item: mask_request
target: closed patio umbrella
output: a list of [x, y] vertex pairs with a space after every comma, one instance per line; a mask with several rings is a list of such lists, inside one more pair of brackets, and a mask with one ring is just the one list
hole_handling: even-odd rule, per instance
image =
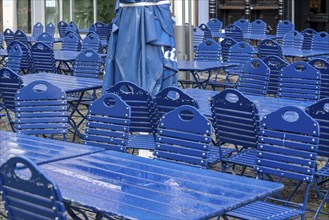
[[107, 57], [105, 61], [105, 71], [103, 81], [103, 93], [111, 86], [120, 81], [131, 81], [153, 94], [155, 94], [165, 87], [177, 85], [177, 69], [176, 54], [174, 36], [174, 22], [171, 16], [169, 0], [162, 1], [156, 0], [121, 0], [116, 12], [117, 14], [113, 22], [112, 34], [109, 41]]

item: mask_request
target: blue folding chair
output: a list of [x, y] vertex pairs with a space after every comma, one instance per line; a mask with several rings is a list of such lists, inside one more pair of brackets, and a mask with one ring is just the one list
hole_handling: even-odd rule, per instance
[[[216, 136], [216, 144], [221, 150], [221, 154], [222, 170], [225, 172], [229, 165], [233, 165], [231, 170], [234, 171], [235, 165], [241, 165], [243, 168], [240, 174], [244, 174], [246, 167], [253, 167], [255, 163], [257, 141], [259, 126], [259, 117], [258, 110], [255, 104], [242, 94], [242, 93], [235, 89], [226, 89], [211, 98], [210, 102], [212, 113], [212, 121]], [[231, 145], [232, 143], [235, 147], [235, 149], [230, 148], [226, 145]], [[231, 154], [236, 151], [236, 154]]]
[[195, 49], [198, 45], [202, 43], [205, 37], [204, 38], [204, 33], [201, 29], [197, 28], [194, 28], [193, 33], [193, 45]]
[[7, 28], [3, 33], [5, 42], [6, 42], [6, 46], [8, 47], [15, 39], [15, 35], [14, 33], [11, 29]]
[[67, 26], [65, 32], [66, 30], [65, 34], [66, 36], [67, 32], [73, 32], [77, 34], [77, 37], [78, 35], [80, 39], [81, 38], [80, 35], [78, 27], [72, 20]]
[[[311, 46], [311, 50], [320, 51], [324, 52], [329, 53], [329, 33], [322, 31], [313, 36], [313, 40]], [[329, 57], [328, 53], [326, 56], [324, 56], [327, 60]]]
[[264, 39], [266, 40], [261, 41], [258, 46], [258, 52], [259, 58], [264, 59], [268, 56], [276, 56], [282, 58], [282, 49], [280, 45], [274, 40], [268, 39]]
[[318, 152], [318, 156], [321, 156], [327, 159], [326, 165], [319, 170], [315, 174], [317, 178], [315, 181], [315, 185], [317, 193], [322, 199], [318, 209], [314, 217], [315, 220], [320, 213], [322, 208], [326, 202], [329, 202], [329, 189], [323, 184], [329, 180], [329, 123], [329, 113], [328, 109], [329, 103], [329, 98], [325, 98], [308, 107], [305, 111], [314, 119], [319, 123], [320, 129], [320, 139]]
[[4, 109], [6, 113], [8, 121], [11, 127], [12, 131], [15, 131], [14, 122], [12, 118], [10, 113], [15, 111], [15, 97], [16, 93], [19, 89], [23, 87], [23, 82], [19, 75], [11, 70], [11, 69], [6, 68], [2, 68], [1, 70], [0, 68], [0, 92], [2, 100], [2, 106]]
[[235, 25], [239, 27], [242, 31], [243, 34], [247, 34], [249, 29], [250, 22], [246, 19], [240, 19], [236, 21], [235, 20], [234, 25]]
[[68, 25], [65, 21], [60, 21], [57, 26], [60, 37], [60, 38], [64, 38], [66, 33], [66, 29]]
[[279, 22], [278, 23], [276, 27], [276, 36], [281, 37], [283, 37], [286, 33], [294, 30], [295, 29], [294, 25], [291, 21], [287, 20], [283, 20]]
[[313, 40], [314, 35], [318, 33], [318, 32], [314, 30], [311, 28], [308, 28], [304, 29], [304, 30], [300, 32], [303, 36], [304, 37], [302, 49], [308, 50], [312, 48], [311, 47]]
[[98, 35], [94, 32], [89, 32], [82, 41], [81, 47], [81, 51], [83, 51], [87, 49], [92, 49], [97, 52], [99, 52], [101, 48], [101, 41]]
[[284, 68], [282, 70], [280, 74], [279, 79], [278, 96], [282, 98], [294, 99], [303, 100], [317, 101], [320, 97], [320, 93], [321, 77], [320, 72], [309, 64], [305, 62], [300, 61], [291, 64]]
[[284, 35], [282, 43], [282, 48], [284, 49], [288, 49], [301, 50], [303, 46], [303, 44], [304, 38], [302, 34], [296, 30], [294, 30], [289, 32], [288, 32]]
[[264, 96], [267, 94], [268, 85], [270, 76], [270, 71], [269, 67], [260, 59], [258, 58], [254, 58], [244, 64], [242, 68], [242, 72], [239, 78], [237, 85], [238, 90], [244, 94], [248, 94]]
[[319, 58], [315, 58], [309, 62], [309, 64], [320, 72], [321, 76], [321, 82], [320, 95], [320, 99], [327, 98], [329, 98], [329, 62], [323, 59]]
[[105, 94], [91, 104], [88, 110], [88, 114], [87, 118], [85, 134], [84, 139], [84, 144], [101, 147], [109, 150], [113, 150], [117, 151], [126, 152], [126, 147], [128, 143], [130, 122], [131, 112], [130, 107], [118, 96], [112, 93], [107, 93], [109, 94]]
[[53, 49], [48, 46], [44, 43], [40, 42], [36, 42], [31, 48], [31, 52], [33, 61], [33, 68], [34, 72], [44, 72], [57, 73], [56, 62], [55, 62]]
[[21, 70], [21, 65], [22, 57], [23, 53], [21, 48], [20, 48], [19, 44], [14, 44], [16, 45], [11, 46], [8, 51], [8, 58], [6, 63], [6, 67], [10, 69], [16, 73], [19, 74]]
[[39, 80], [33, 82], [22, 88], [16, 93], [15, 100], [15, 130], [19, 133], [30, 135], [40, 135], [52, 137], [57, 134], [62, 135], [64, 140], [66, 139], [66, 134], [68, 129], [67, 97], [65, 91], [45, 81]]
[[15, 33], [15, 40], [18, 41], [27, 46], [29, 46], [29, 42], [28, 42], [26, 34], [21, 30], [19, 28]]
[[260, 19], [258, 19], [250, 23], [248, 30], [248, 34], [265, 35], [266, 33], [267, 24], [262, 20]]
[[238, 42], [233, 39], [229, 37], [228, 38], [224, 38], [220, 43], [222, 51], [222, 61], [228, 61], [228, 59], [230, 47], [237, 43]]
[[232, 24], [225, 27], [225, 38], [228, 38], [229, 37], [233, 39], [238, 42], [239, 42], [243, 41], [243, 33], [241, 28], [234, 24]]
[[288, 65], [289, 64], [279, 57], [275, 56], [268, 56], [263, 59], [263, 62], [269, 67], [270, 71], [270, 75], [267, 92], [268, 95], [272, 95], [277, 96], [278, 88], [279, 76], [281, 72], [282, 69]]
[[108, 25], [103, 22], [98, 21], [92, 25], [89, 30], [89, 31], [94, 32], [98, 35], [101, 40], [107, 40], [108, 38], [109, 32]]
[[212, 164], [219, 160], [218, 153], [212, 154], [211, 145], [210, 146], [211, 141], [212, 129], [210, 121], [203, 116], [197, 109], [191, 106], [184, 105], [179, 107], [168, 113], [162, 116], [160, 120], [156, 137], [156, 144], [154, 150], [154, 159], [160, 160], [203, 168], [207, 168]]
[[46, 25], [45, 32], [49, 33], [51, 36], [54, 36], [55, 32], [55, 25], [53, 23], [49, 23]]
[[33, 27], [32, 34], [33, 37], [37, 37], [38, 36], [44, 32], [44, 28], [41, 22], [37, 22]]
[[[61, 194], [58, 186], [40, 171], [36, 165], [29, 159], [21, 157], [12, 157], [0, 167], [0, 178], [2, 195], [8, 219], [51, 219], [66, 220], [65, 208]], [[26, 168], [20, 171], [18, 168]], [[23, 171], [27, 170], [27, 172]], [[23, 172], [25, 173], [18, 173]]]
[[83, 51], [76, 57], [76, 61], [74, 62], [73, 71], [73, 75], [76, 76], [80, 77], [97, 78], [99, 77], [101, 69], [102, 61], [98, 53], [92, 49], [88, 49]]
[[43, 33], [36, 38], [37, 42], [42, 42], [51, 48], [53, 48], [54, 40], [53, 36], [49, 33], [47, 32], [45, 32]]
[[[241, 207], [227, 213], [225, 215], [245, 219], [288, 219], [300, 216], [304, 220], [309, 192], [310, 184], [313, 183], [316, 166], [317, 153], [319, 140], [319, 124], [303, 111], [296, 107], [289, 106], [280, 109], [264, 117], [261, 123], [261, 127], [259, 133], [259, 142], [257, 147], [258, 151], [257, 156], [255, 170], [259, 179], [267, 179], [280, 182], [285, 179], [289, 181], [289, 185], [296, 184], [292, 191], [290, 186], [286, 188], [287, 192], [283, 195], [277, 193], [272, 197], [268, 197], [264, 200], [260, 200]], [[300, 195], [304, 195], [302, 199], [292, 202], [298, 191]]]
[[130, 106], [131, 110], [131, 119], [130, 132], [131, 134], [129, 138], [127, 148], [136, 149], [153, 150], [155, 145], [155, 136], [157, 120], [155, 104], [153, 98], [150, 93], [139, 87], [132, 82], [122, 81], [113, 86], [108, 89], [105, 93], [113, 93], [117, 95]]
[[207, 26], [209, 27], [212, 37], [218, 38], [222, 37], [222, 22], [217, 18], [212, 18], [207, 22]]
[[11, 48], [9, 47], [14, 47], [15, 45], [19, 45], [23, 53], [22, 52], [21, 69], [21, 73], [25, 73], [24, 74], [31, 72], [34, 72], [33, 67], [33, 61], [30, 47], [20, 42], [21, 41], [14, 41], [10, 44], [7, 49]]
[[80, 41], [80, 36], [75, 33], [76, 32], [68, 31], [64, 37], [63, 37], [61, 50], [64, 51], [80, 51], [81, 44]]

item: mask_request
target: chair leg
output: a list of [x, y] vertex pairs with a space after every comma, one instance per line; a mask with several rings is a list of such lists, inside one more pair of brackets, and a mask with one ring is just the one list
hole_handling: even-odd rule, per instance
[[316, 220], [319, 214], [327, 199], [329, 195], [329, 190], [328, 190], [321, 203], [318, 208], [314, 217], [314, 220]]

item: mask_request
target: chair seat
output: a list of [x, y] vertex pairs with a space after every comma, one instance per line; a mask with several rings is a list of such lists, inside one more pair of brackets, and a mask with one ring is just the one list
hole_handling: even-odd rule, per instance
[[317, 172], [316, 173], [317, 176], [328, 177], [329, 177], [329, 164], [326, 165], [326, 166], [322, 168]]
[[133, 134], [129, 136], [127, 148], [139, 149], [148, 150], [153, 150], [155, 147], [155, 139], [153, 134], [145, 134], [147, 135], [141, 134]]
[[299, 215], [304, 214], [302, 210], [295, 209], [290, 207], [277, 205], [265, 202], [259, 201], [252, 203], [244, 206], [240, 208], [234, 210], [230, 212], [226, 213], [226, 215], [238, 218], [249, 219], [254, 219], [252, 220], [261, 219], [261, 220], [268, 219], [272, 219], [270, 220], [279, 219], [286, 219], [298, 216]]
[[255, 161], [257, 156], [257, 150], [253, 148], [251, 149], [244, 150], [238, 153], [226, 158], [223, 158], [223, 161], [236, 164], [240, 164], [239, 165], [252, 167], [255, 165]]
[[[213, 164], [217, 162], [218, 161], [220, 161], [219, 148], [220, 147], [215, 146], [211, 146], [209, 153], [208, 162], [209, 164]], [[225, 148], [226, 147], [221, 147], [222, 153], [222, 157], [225, 157], [230, 154], [234, 151], [235, 151], [235, 149]]]

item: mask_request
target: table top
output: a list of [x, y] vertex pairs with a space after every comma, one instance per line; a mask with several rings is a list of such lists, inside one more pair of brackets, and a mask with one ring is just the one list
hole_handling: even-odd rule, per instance
[[[76, 57], [82, 52], [80, 51], [67, 51], [55, 50], [54, 53], [54, 59], [57, 61], [71, 62], [76, 60]], [[98, 54], [101, 59], [103, 60], [106, 56], [106, 54]]]
[[[314, 103], [313, 101], [308, 101], [288, 99], [271, 97], [251, 95], [244, 95], [248, 98], [257, 106], [259, 113], [261, 119], [266, 115], [279, 109], [286, 106], [295, 106], [303, 110]], [[210, 102], [209, 102], [211, 97], [219, 93], [218, 91], [195, 89], [189, 88], [184, 90], [184, 92], [191, 96], [198, 102], [199, 106], [199, 111], [207, 117], [211, 117], [212, 113], [211, 112]]]
[[99, 152], [105, 150], [102, 148], [78, 144], [65, 142], [61, 141], [20, 134], [0, 130], [0, 166], [10, 158], [16, 156], [23, 156], [28, 158], [32, 160], [38, 164], [42, 164], [64, 159]]
[[283, 184], [259, 180], [210, 170], [206, 170], [163, 161], [150, 159], [113, 151], [107, 151], [41, 165], [40, 169], [59, 186], [64, 199], [89, 207], [97, 207], [98, 210], [115, 214], [120, 217], [135, 219], [203, 219], [220, 215], [224, 212], [254, 201], [261, 197], [267, 196], [282, 189]]
[[63, 74], [47, 73], [37, 73], [33, 74], [27, 74], [19, 77], [21, 77], [22, 78], [24, 86], [34, 81], [39, 80], [44, 80], [62, 89], [67, 93], [70, 93], [86, 91], [91, 90], [98, 89], [102, 87], [102, 80], [93, 78], [80, 77], [64, 75]]
[[202, 61], [177, 61], [177, 65], [179, 70], [182, 71], [204, 71], [216, 69], [225, 67], [234, 66], [235, 64], [230, 63], [226, 62]]
[[279, 36], [268, 34], [265, 35], [261, 34], [243, 34], [243, 38], [245, 39], [254, 40], [258, 40], [273, 39], [273, 40], [278, 39], [283, 39], [283, 36]]
[[8, 56], [8, 53], [6, 49], [0, 49], [0, 56], [6, 56], [4, 57]]
[[282, 53], [284, 56], [291, 57], [299, 57], [304, 58], [316, 56], [327, 55], [325, 54], [329, 55], [329, 53], [324, 51], [307, 50], [303, 49], [303, 50], [298, 49], [286, 48], [282, 48]]
[[[27, 41], [33, 43], [31, 42], [36, 42], [37, 41], [37, 37], [29, 36], [27, 36]], [[64, 41], [63, 40], [63, 38], [55, 37], [54, 38], [54, 42], [56, 43]]]

